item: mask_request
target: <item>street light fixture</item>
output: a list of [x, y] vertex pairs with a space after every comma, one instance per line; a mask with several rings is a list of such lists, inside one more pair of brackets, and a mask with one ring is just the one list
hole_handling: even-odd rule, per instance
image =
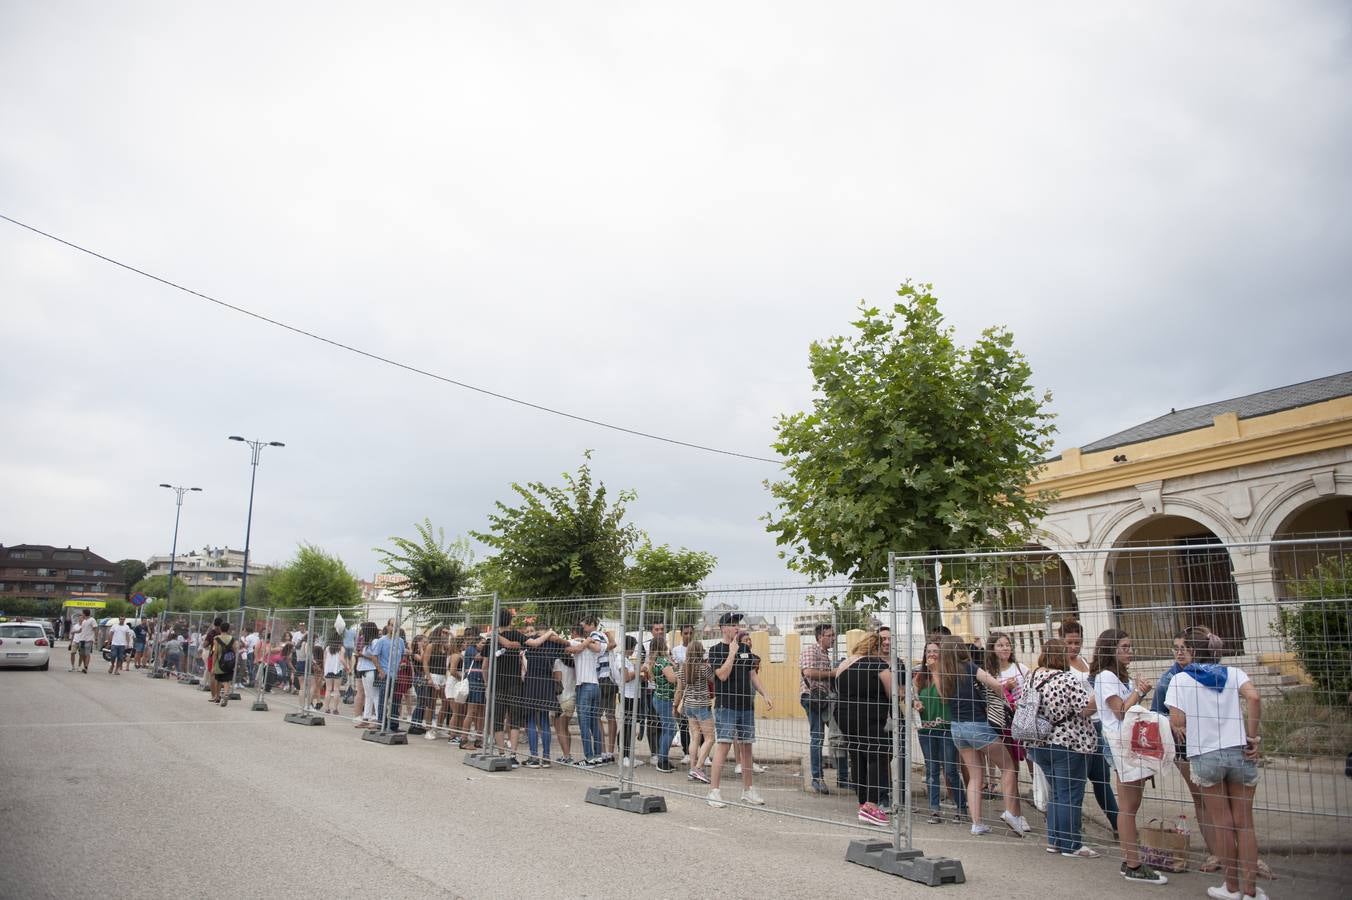
[[246, 522], [246, 538], [239, 604], [240, 609], [245, 608], [250, 546], [252, 509], [256, 473], [263, 447], [285, 447], [284, 443], [276, 441], [250, 440], [238, 435], [230, 435], [229, 440], [245, 443], [251, 447], [251, 463], [252, 467], [248, 511]]
[[176, 493], [176, 510], [175, 521], [169, 566], [168, 585], [166, 591], [164, 610], [165, 619], [156, 630], [153, 653], [154, 657], [151, 668], [152, 675], [158, 671], [159, 654], [159, 636], [164, 630], [164, 626], [171, 603], [176, 551], [177, 538], [184, 495], [189, 492], [202, 492], [201, 487], [193, 487], [177, 486], [167, 483], [159, 483], [160, 487], [172, 490]]

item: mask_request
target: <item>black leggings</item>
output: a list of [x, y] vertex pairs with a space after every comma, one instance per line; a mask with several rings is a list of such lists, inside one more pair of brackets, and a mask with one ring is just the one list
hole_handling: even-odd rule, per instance
[[886, 735], [847, 735], [848, 754], [858, 801], [861, 805], [865, 803], [880, 804], [887, 789], [890, 749], [885, 740]]

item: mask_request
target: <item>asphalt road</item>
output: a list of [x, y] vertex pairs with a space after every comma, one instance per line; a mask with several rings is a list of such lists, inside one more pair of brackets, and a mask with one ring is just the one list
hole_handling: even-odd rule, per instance
[[[701, 802], [672, 796], [667, 814], [639, 816], [585, 804], [585, 787], [605, 779], [556, 767], [490, 775], [463, 765], [460, 751], [416, 738], [400, 748], [371, 744], [342, 719], [314, 729], [284, 723], [281, 703], [268, 712], [251, 712], [247, 699], [220, 710], [196, 690], [130, 673], [112, 678], [96, 667], [88, 676], [55, 668], [48, 672], [0, 670], [0, 898], [288, 896], [292, 897], [664, 897], [812, 898], [893, 894], [1017, 898], [1203, 897], [1213, 875], [1181, 874], [1164, 887], [1130, 886], [1117, 875], [1117, 859], [1069, 860], [1045, 855], [1039, 839], [969, 838], [959, 826], [920, 826], [915, 843], [930, 854], [960, 857], [968, 880], [964, 886], [922, 887], [844, 862], [845, 845], [858, 832], [747, 809], [711, 810]], [[1272, 859], [1282, 878], [1266, 886], [1273, 898], [1350, 896], [1352, 867], [1347, 857]]]

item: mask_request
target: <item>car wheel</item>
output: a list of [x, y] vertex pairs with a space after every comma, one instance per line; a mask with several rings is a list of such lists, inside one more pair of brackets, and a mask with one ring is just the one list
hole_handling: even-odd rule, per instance
[[39, 668], [39, 671], [49, 671], [49, 661], [44, 661]]

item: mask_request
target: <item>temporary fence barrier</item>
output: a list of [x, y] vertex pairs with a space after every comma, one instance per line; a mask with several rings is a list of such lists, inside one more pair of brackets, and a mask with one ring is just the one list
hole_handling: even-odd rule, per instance
[[[959, 768], [937, 675], [925, 651], [941, 622], [978, 664], [988, 665], [1016, 703], [1040, 657], [1079, 624], [1086, 662], [1101, 632], [1121, 628], [1134, 643], [1129, 675], [1158, 683], [1172, 664], [1175, 632], [1201, 624], [1221, 640], [1221, 662], [1244, 671], [1262, 698], [1262, 756], [1254, 803], [1258, 840], [1266, 853], [1315, 848], [1352, 850], [1352, 792], [1341, 768], [1351, 743], [1352, 588], [1346, 538], [1230, 544], [1196, 541], [1120, 546], [1112, 551], [1050, 550], [897, 555], [887, 581], [653, 592], [587, 598], [507, 600], [491, 595], [397, 602], [375, 622], [344, 609], [248, 611], [244, 617], [266, 619], [253, 674], [257, 695], [282, 692], [289, 710], [352, 719], [367, 734], [428, 734], [464, 751], [464, 762], [493, 771], [550, 766], [587, 782], [593, 802], [642, 812], [652, 799], [678, 796], [840, 826], [864, 836], [847, 849], [847, 859], [932, 884], [962, 880], [957, 860], [924, 857], [920, 849], [929, 837], [985, 823], [1011, 837], [1027, 819], [1029, 843], [1072, 842], [1109, 856], [1120, 853], [1109, 823], [1123, 795], [1105, 764], [1090, 772], [1079, 824], [1068, 812], [1067, 777], [1031, 761], [1001, 768], [1002, 758]], [[1143, 838], [1126, 856], [1196, 867], [1224, 841], [1182, 768], [1165, 759], [1137, 814]], [[359, 699], [361, 652], [384, 630], [403, 635], [408, 671], [379, 681], [382, 722]], [[322, 651], [346, 640], [355, 628], [337, 685], [324, 683]], [[717, 736], [738, 737], [755, 735], [717, 761]], [[186, 614], [181, 629], [198, 634], [209, 616]], [[300, 678], [293, 632], [299, 639], [311, 678]], [[606, 653], [582, 652], [594, 631], [604, 638]], [[689, 746], [680, 743], [680, 720], [684, 718]], [[963, 819], [980, 807], [982, 822]]]
[[[1071, 659], [1091, 692], [1101, 670], [1126, 674], [1127, 690], [1148, 689], [1126, 698], [1161, 717], [1147, 724], [1172, 739], [1178, 759], [1155, 759], [1135, 819], [1140, 838], [1119, 843], [1113, 836], [1138, 788], [1123, 790], [1112, 765], [1113, 726], [1094, 725], [1105, 736], [1087, 757], [1087, 780], [1064, 775], [1048, 745], [1021, 746], [1005, 729], [1002, 741], [1019, 777], [1004, 806], [1034, 821], [1039, 837], [1070, 851], [1074, 845], [1171, 870], [1214, 864], [1234, 847], [1228, 812], [1209, 807], [1195, 776], [1197, 754], [1219, 733], [1227, 746], [1249, 744], [1258, 761], [1251, 814], [1262, 853], [1346, 847], [1352, 842], [1352, 787], [1343, 772], [1352, 734], [1352, 539], [1342, 536], [1225, 542], [1208, 535], [1153, 543], [1123, 543], [1109, 549], [1031, 547], [1019, 550], [897, 556], [897, 565], [916, 581], [930, 625], [937, 625], [938, 610], [975, 661], [1005, 682], [1006, 700], [1014, 703], [1031, 680], [1051, 677], [1039, 664], [1058, 665], [1063, 645], [1047, 646], [1052, 637], [1069, 638]], [[1256, 722], [1245, 702], [1193, 701], [1197, 680], [1180, 681], [1172, 701], [1194, 710], [1177, 736], [1171, 734], [1169, 685], [1183, 665], [1219, 663], [1229, 669], [1219, 684], [1249, 682], [1260, 701]], [[1038, 779], [1048, 786], [1046, 821], [1029, 811]], [[1117, 717], [1099, 705], [1094, 718]]]

